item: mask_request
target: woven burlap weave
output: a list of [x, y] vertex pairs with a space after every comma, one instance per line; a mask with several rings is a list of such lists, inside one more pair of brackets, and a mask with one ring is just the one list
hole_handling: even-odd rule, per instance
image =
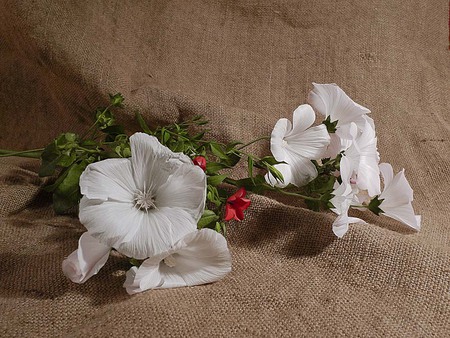
[[[62, 131], [81, 132], [90, 126], [93, 108], [107, 103], [107, 93], [121, 92], [126, 97], [126, 108], [118, 115], [130, 134], [138, 128], [132, 117], [137, 108], [153, 126], [203, 113], [211, 122], [209, 136], [223, 141], [250, 140], [270, 133], [278, 118], [291, 118], [292, 110], [305, 101], [312, 82], [338, 84], [356, 101], [373, 110], [382, 162], [391, 162], [396, 172], [404, 168], [415, 193], [414, 207], [424, 220], [419, 234], [390, 219], [359, 213], [369, 224], [352, 225], [344, 239], [336, 239], [331, 230], [334, 215], [306, 210], [296, 200], [251, 195], [252, 204], [243, 222], [229, 224], [228, 240], [233, 257], [233, 271], [224, 280], [210, 285], [147, 292], [130, 297], [122, 286], [128, 265], [121, 257], [112, 256], [100, 273], [81, 285], [71, 283], [61, 272], [61, 261], [75, 249], [83, 228], [76, 215], [56, 216], [51, 207], [51, 197], [41, 189], [45, 181], [37, 177], [38, 161], [27, 159], [0, 159], [0, 337], [48, 337], [52, 336], [133, 337], [332, 337], [343, 336], [376, 337], [448, 337], [450, 329], [450, 120], [450, 53], [448, 49], [448, 2], [443, 0], [379, 1], [362, 0], [240, 1], [0, 1], [0, 6], [0, 148], [22, 150], [42, 147]], [[268, 155], [268, 143], [258, 143], [250, 151]], [[244, 168], [240, 166], [233, 175], [242, 175]]]

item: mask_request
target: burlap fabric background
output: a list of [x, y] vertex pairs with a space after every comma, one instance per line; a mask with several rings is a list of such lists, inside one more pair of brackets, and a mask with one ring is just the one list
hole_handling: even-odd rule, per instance
[[[112, 256], [100, 273], [81, 286], [70, 282], [61, 274], [61, 261], [74, 250], [83, 228], [75, 215], [54, 216], [48, 195], [40, 190], [44, 181], [37, 177], [38, 161], [22, 159], [0, 159], [0, 335], [7, 337], [71, 336], [264, 337], [312, 336], [417, 337], [446, 337], [450, 329], [450, 194], [450, 119], [450, 53], [448, 49], [448, 1], [375, 1], [327, 1], [323, 0], [281, 1], [0, 1], [0, 148], [17, 149], [40, 148], [64, 130], [83, 131], [90, 123], [92, 109], [107, 102], [107, 92], [123, 92], [127, 105], [120, 118], [132, 133], [138, 127], [133, 121], [133, 111], [138, 108], [150, 123], [172, 122], [201, 112], [211, 121], [212, 137], [225, 141], [250, 139], [269, 134], [278, 117], [291, 117], [292, 110], [305, 101], [312, 82], [339, 84], [352, 98], [371, 109], [376, 124], [382, 161], [392, 162], [395, 172], [404, 167], [415, 192], [414, 208], [423, 216], [423, 230], [417, 234], [387, 218], [364, 215], [368, 225], [352, 225], [346, 237], [338, 241], [330, 231], [334, 215], [307, 211], [295, 201], [252, 196], [253, 203], [245, 221], [229, 226], [229, 243], [233, 256], [233, 272], [220, 282], [210, 285], [180, 289], [151, 291], [130, 297], [122, 287], [127, 262]], [[259, 144], [251, 150], [259, 154], [268, 153], [268, 144]]]

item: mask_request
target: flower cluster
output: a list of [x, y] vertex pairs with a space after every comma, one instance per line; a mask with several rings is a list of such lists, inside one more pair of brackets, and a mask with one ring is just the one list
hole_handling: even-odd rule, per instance
[[[402, 170], [395, 177], [391, 164], [380, 163], [374, 121], [368, 115], [370, 111], [354, 101], [336, 84], [314, 84], [307, 100], [308, 104], [301, 104], [293, 113], [292, 122], [285, 118], [279, 119], [270, 135], [245, 143], [239, 141], [226, 144], [205, 139], [206, 132], [200, 129], [207, 123], [200, 115], [189, 120], [151, 129], [140, 114], [136, 113], [137, 120], [143, 132], [127, 135], [123, 126], [115, 124], [113, 109], [122, 107], [123, 98], [120, 94], [110, 95], [110, 106], [96, 110], [94, 124], [84, 136], [65, 132], [43, 149], [23, 152], [0, 151], [0, 156], [40, 157], [42, 161], [39, 176], [59, 175], [54, 183], [44, 188], [53, 193], [53, 205], [56, 213], [66, 213], [78, 205], [80, 222], [88, 229], [79, 239], [78, 248], [63, 261], [63, 272], [74, 282], [83, 283], [98, 272], [106, 262], [112, 249], [129, 258], [131, 265], [123, 285], [130, 294], [150, 289], [198, 285], [217, 281], [231, 271], [231, 257], [226, 242], [227, 224], [231, 221], [242, 221], [251, 203], [246, 192], [262, 194], [268, 191], [303, 199], [307, 207], [315, 211], [330, 210], [337, 215], [331, 229], [337, 237], [345, 236], [350, 224], [364, 221], [351, 215], [350, 209], [369, 210], [377, 215], [386, 215], [419, 231], [421, 219], [412, 208], [413, 192]], [[246, 147], [256, 142], [270, 140], [271, 155], [260, 157], [245, 152]], [[231, 169], [242, 161], [247, 161], [248, 177], [236, 180], [231, 177]]]

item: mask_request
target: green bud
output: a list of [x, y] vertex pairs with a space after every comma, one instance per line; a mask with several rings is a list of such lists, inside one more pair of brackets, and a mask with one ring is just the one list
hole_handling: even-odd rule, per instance
[[113, 94], [109, 94], [110, 99], [110, 103], [112, 106], [121, 107], [124, 100], [124, 98], [121, 93], [119, 93], [112, 95]]

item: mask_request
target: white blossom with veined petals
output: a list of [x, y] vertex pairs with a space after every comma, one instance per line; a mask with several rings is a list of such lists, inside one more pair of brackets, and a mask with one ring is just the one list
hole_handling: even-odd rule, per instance
[[80, 221], [88, 230], [89, 234], [104, 244], [114, 248], [123, 254], [138, 259], [144, 259], [164, 251], [189, 232], [195, 231], [197, 222], [204, 211], [206, 191], [206, 175], [198, 166], [194, 166], [186, 155], [174, 153], [159, 143], [155, 137], [139, 132], [130, 137], [131, 159], [109, 159], [89, 165], [80, 177], [80, 186], [83, 197], [80, 203]]
[[381, 174], [383, 175], [384, 188], [378, 199], [382, 201], [379, 207], [382, 210], [382, 214], [397, 220], [419, 231], [421, 224], [421, 215], [415, 215], [411, 202], [413, 201], [413, 191], [404, 174], [404, 169], [394, 176], [392, 166], [387, 163], [382, 163], [379, 165]]
[[299, 187], [305, 185], [317, 176], [317, 170], [311, 160], [316, 159], [320, 159], [326, 148], [329, 143], [330, 138], [325, 126], [322, 125], [311, 127], [315, 119], [315, 114], [311, 106], [305, 104], [300, 106], [293, 112], [293, 123], [285, 118], [280, 119], [276, 124], [271, 135], [271, 151], [274, 157], [277, 161], [286, 163], [274, 165], [283, 174], [284, 182], [277, 181], [270, 173], [266, 175], [266, 181], [273, 186], [285, 187], [290, 183]]
[[337, 121], [336, 132], [331, 135], [331, 141], [325, 156], [333, 158], [340, 152], [348, 147], [352, 138], [350, 131], [351, 124], [354, 123], [360, 131], [364, 129], [366, 123], [369, 123], [375, 131], [373, 120], [368, 115], [370, 110], [355, 102], [336, 84], [321, 84], [313, 83], [313, 89], [308, 96], [308, 103], [318, 112], [326, 118], [330, 116], [330, 122]]
[[172, 247], [168, 250], [157, 255], [149, 258], [143, 262], [139, 268], [133, 267], [127, 272], [127, 276], [124, 286], [129, 294], [138, 293], [150, 289], [181, 287], [199, 285], [214, 282], [224, 277], [227, 273], [231, 271], [231, 258], [225, 238], [220, 234], [213, 230], [205, 228], [188, 234], [181, 239]]
[[332, 192], [333, 198], [329, 201], [335, 206], [331, 210], [337, 214], [338, 216], [333, 223], [332, 228], [335, 235], [340, 238], [343, 237], [348, 230], [350, 223], [366, 223], [366, 222], [358, 218], [348, 216], [349, 207], [354, 203], [357, 190], [351, 184], [352, 169], [350, 160], [345, 156], [341, 158], [340, 165], [340, 174], [342, 182], [340, 185], [337, 181], [335, 184], [334, 191]]
[[350, 134], [352, 138], [351, 145], [345, 150], [344, 155], [350, 162], [350, 175], [354, 177], [358, 189], [362, 190], [366, 190], [371, 197], [380, 194], [380, 173], [378, 165], [379, 161], [379, 154], [377, 150], [377, 140], [374, 130], [367, 121], [360, 133], [357, 126], [352, 122], [350, 126]]

